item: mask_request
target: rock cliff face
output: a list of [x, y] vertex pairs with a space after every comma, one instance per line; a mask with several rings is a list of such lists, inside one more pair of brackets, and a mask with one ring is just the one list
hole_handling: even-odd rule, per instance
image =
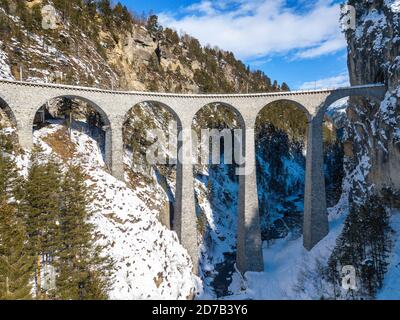
[[399, 124], [400, 86], [400, 0], [387, 0], [351, 1], [347, 2], [356, 9], [356, 29], [345, 31], [348, 44], [348, 62], [351, 85], [358, 85], [370, 83], [383, 82], [388, 85], [388, 91], [385, 99], [382, 103], [370, 102], [360, 99], [351, 100], [348, 112], [350, 128], [347, 132], [350, 141], [347, 145], [346, 152], [352, 160], [350, 166], [362, 163], [367, 156], [369, 160], [365, 166], [363, 174], [366, 178], [366, 183], [361, 179], [354, 189], [356, 198], [365, 194], [367, 185], [378, 192], [384, 187], [400, 188], [400, 132], [398, 128]]
[[[179, 36], [175, 31], [157, 26], [156, 36], [145, 21], [130, 18], [128, 27], [122, 29], [117, 26], [122, 22], [115, 16], [105, 18], [99, 12], [90, 19], [82, 14], [83, 8], [79, 8], [76, 0], [65, 13], [61, 10], [65, 7], [53, 2], [57, 9], [57, 22], [55, 30], [46, 30], [42, 28], [42, 20], [41, 9], [44, 4], [43, 0], [27, 1], [25, 6], [16, 5], [12, 0], [3, 0], [0, 4], [0, 77], [34, 81], [42, 81], [130, 90], [177, 92], [246, 92], [279, 90], [279, 85], [274, 83], [260, 71], [252, 72], [231, 53], [216, 48], [202, 47], [199, 41], [187, 35]], [[114, 19], [108, 26], [106, 19]]]

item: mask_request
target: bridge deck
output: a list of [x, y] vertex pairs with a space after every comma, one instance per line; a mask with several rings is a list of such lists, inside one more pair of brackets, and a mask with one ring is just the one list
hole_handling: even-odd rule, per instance
[[145, 96], [154, 96], [156, 97], [161, 96], [170, 97], [193, 98], [252, 98], [257, 97], [280, 96], [290, 96], [310, 94], [329, 93], [338, 90], [349, 90], [365, 88], [385, 88], [385, 84], [371, 84], [355, 86], [332, 88], [328, 88], [313, 90], [303, 90], [279, 92], [254, 93], [244, 94], [182, 94], [174, 93], [152, 92], [129, 91], [104, 89], [92, 87], [77, 86], [61, 84], [57, 84], [34, 82], [30, 82], [0, 79], [0, 83], [13, 84], [23, 86], [54, 88], [61, 89], [101, 93], [110, 94]]

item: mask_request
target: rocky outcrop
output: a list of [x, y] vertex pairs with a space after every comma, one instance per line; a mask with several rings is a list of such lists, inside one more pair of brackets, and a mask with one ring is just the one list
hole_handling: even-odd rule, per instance
[[[385, 100], [381, 103], [357, 99], [350, 101], [350, 106], [348, 110], [349, 126], [347, 133], [346, 153], [352, 161], [348, 164], [350, 169], [368, 159], [354, 187], [354, 198], [362, 198], [367, 189], [378, 192], [385, 186], [396, 189], [400, 189], [400, 132], [398, 128], [400, 121], [399, 113], [400, 105], [400, 0], [387, 0], [383, 1], [373, 0], [368, 1], [356, 0], [349, 0], [348, 4], [354, 6], [356, 10], [356, 29], [345, 31], [348, 44], [348, 64], [351, 84], [356, 85], [383, 82], [389, 87]], [[362, 176], [366, 177], [365, 181]]]
[[280, 90], [272, 87], [271, 80], [260, 71], [252, 72], [231, 53], [219, 49], [201, 46], [198, 40], [186, 35], [180, 37], [175, 31], [158, 26], [159, 35], [154, 36], [144, 21], [137, 21], [132, 18], [128, 27], [122, 30], [114, 26], [119, 22], [115, 20], [111, 27], [107, 25], [99, 12], [91, 21], [76, 22], [65, 17], [66, 13], [57, 11], [57, 21], [55, 30], [46, 30], [41, 27], [42, 23], [41, 8], [48, 1], [38, 0], [27, 2], [26, 10], [18, 10], [11, 0], [4, 0], [0, 4], [0, 77], [20, 79], [31, 81], [42, 81], [140, 91], [183, 92], [249, 92]]

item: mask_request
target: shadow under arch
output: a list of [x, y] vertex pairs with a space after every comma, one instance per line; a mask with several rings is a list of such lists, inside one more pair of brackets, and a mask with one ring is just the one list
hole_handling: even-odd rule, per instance
[[[62, 114], [64, 121], [68, 121], [66, 114], [69, 112], [69, 119], [73, 121], [68, 125], [73, 129], [74, 123], [82, 132], [83, 130], [81, 125], [77, 120], [73, 119], [73, 112], [72, 105], [74, 104], [84, 103], [88, 109], [94, 111], [94, 114], [98, 114], [99, 118], [93, 121], [100, 132], [102, 132], [101, 136], [98, 141], [100, 149], [103, 154], [104, 161], [109, 171], [111, 171], [112, 165], [112, 139], [111, 122], [109, 117], [105, 111], [96, 103], [89, 99], [79, 95], [59, 95], [45, 99], [37, 108], [36, 107], [32, 117], [33, 121], [32, 128], [33, 132], [35, 129], [35, 124], [46, 123], [46, 117], [49, 119], [56, 119]], [[70, 105], [70, 111], [65, 110], [55, 117], [51, 115], [48, 109], [51, 102], [58, 103], [60, 108], [64, 107], [68, 100]], [[94, 135], [91, 129], [91, 122], [87, 117], [87, 134]]]
[[339, 100], [336, 107], [327, 110], [323, 117], [322, 137], [323, 147], [323, 167], [325, 190], [326, 208], [333, 208], [339, 201], [343, 191], [344, 167], [344, 132], [346, 124], [346, 118], [345, 107], [347, 103], [346, 98], [342, 98], [343, 101]]
[[[0, 128], [3, 132], [0, 132], [0, 145], [2, 149], [1, 152], [5, 151], [8, 152], [13, 152], [18, 150], [20, 146], [20, 138], [17, 130], [18, 126], [16, 118], [12, 110], [5, 100], [0, 97]], [[12, 129], [10, 130], [4, 131], [1, 129], [6, 129]]]
[[5, 114], [10, 121], [13, 126], [17, 127], [17, 120], [14, 113], [8, 103], [0, 96], [0, 108]]
[[312, 120], [311, 119], [311, 115], [305, 106], [303, 105], [299, 102], [293, 99], [282, 98], [278, 98], [280, 99], [277, 99], [268, 103], [261, 108], [258, 113], [256, 117], [257, 118], [265, 109], [273, 106], [276, 104], [283, 104], [287, 106], [288, 105], [292, 105], [299, 109], [304, 113], [307, 118], [308, 121]]
[[[201, 107], [197, 111], [193, 117], [192, 122], [192, 130], [194, 125], [196, 121], [198, 126], [206, 126], [206, 128], [199, 128], [202, 129], [215, 129], [219, 130], [228, 129], [234, 130], [237, 129], [241, 129], [242, 133], [241, 137], [242, 141], [237, 140], [238, 137], [232, 133], [232, 160], [235, 164], [235, 160], [234, 149], [236, 145], [240, 145], [241, 157], [246, 157], [245, 152], [245, 146], [244, 142], [246, 137], [246, 123], [244, 118], [240, 111], [235, 107], [231, 104], [225, 102], [217, 101], [212, 101]], [[224, 128], [224, 124], [234, 124], [237, 120], [237, 124], [230, 127]], [[219, 118], [212, 115], [212, 113], [218, 114], [222, 113], [222, 117]], [[225, 138], [221, 137], [222, 144], [225, 142]], [[210, 123], [215, 128], [209, 128]], [[201, 116], [202, 112], [205, 115]]]
[[311, 116], [305, 107], [298, 102], [290, 99], [278, 99], [265, 105], [257, 114], [255, 126], [255, 152], [257, 189], [262, 240], [267, 241], [290, 236], [295, 239], [301, 236], [303, 218], [305, 193], [306, 157], [305, 153], [307, 140], [308, 126]]
[[[165, 203], [155, 197], [148, 200], [157, 203], [159, 202], [164, 208], [160, 210], [160, 214], [159, 218], [160, 222], [170, 229], [174, 229], [175, 225], [174, 221], [176, 209], [175, 208], [178, 189], [172, 185], [177, 186], [177, 167], [178, 152], [181, 146], [178, 136], [182, 128], [182, 122], [180, 118], [173, 108], [166, 104], [155, 100], [143, 100], [132, 105], [125, 115], [122, 127], [123, 141], [123, 149], [129, 160], [127, 174], [129, 178], [128, 183], [132, 184], [141, 184], [145, 181], [159, 185], [169, 200]], [[163, 147], [156, 150], [157, 154], [162, 153], [164, 158], [161, 163], [157, 162], [148, 162], [147, 153], [154, 143], [161, 143]], [[154, 130], [154, 137], [149, 136], [149, 130]], [[159, 141], [158, 130], [162, 136], [163, 141]], [[164, 149], [164, 143], [168, 144]], [[155, 175], [156, 180], [152, 180]]]
[[160, 102], [156, 100], [144, 100], [137, 103], [130, 108], [125, 115], [124, 120], [129, 116], [129, 112], [134, 108], [139, 105], [143, 105], [147, 104], [148, 106], [146, 107], [152, 107], [157, 106], [161, 107], [166, 110], [171, 114], [172, 114], [177, 123], [178, 128], [180, 128], [182, 127], [182, 123], [180, 118], [179, 116], [174, 109], [167, 104]]
[[[240, 222], [239, 214], [241, 210], [240, 178], [236, 173], [239, 163], [233, 154], [235, 148], [240, 148], [242, 156], [245, 151], [245, 144], [236, 140], [236, 136], [232, 134], [234, 130], [242, 129], [243, 142], [246, 134], [245, 120], [237, 108], [230, 104], [218, 101], [213, 101], [202, 106], [195, 114], [192, 120], [192, 129], [197, 136], [198, 140], [202, 140], [201, 156], [203, 160], [193, 166], [193, 178], [195, 185], [194, 197], [198, 227], [198, 231], [203, 240], [205, 250], [201, 256], [200, 262], [201, 272], [218, 297], [227, 296], [232, 274], [237, 257], [238, 243], [239, 234], [238, 229]], [[200, 130], [208, 130], [215, 130], [203, 136]], [[203, 156], [204, 148], [208, 148], [208, 152]], [[214, 152], [209, 152], [211, 146]], [[212, 266], [212, 273], [208, 268]], [[214, 150], [216, 143], [218, 147]]]
[[56, 100], [65, 98], [66, 99], [83, 101], [84, 102], [95, 110], [101, 117], [105, 125], [106, 126], [110, 126], [111, 124], [109, 117], [105, 111], [96, 103], [89, 99], [79, 95], [59, 95], [49, 98], [45, 100], [36, 108], [35, 112], [36, 114], [39, 110], [39, 109], [46, 105], [48, 102]]
[[[210, 102], [198, 109], [194, 116], [192, 120], [192, 125], [194, 120], [195, 120], [199, 113], [201, 113], [204, 108], [208, 108], [212, 107], [215, 109], [220, 108], [224, 108], [234, 114], [235, 116], [239, 121], [239, 125], [242, 130], [246, 129], [245, 126], [245, 121], [240, 111], [235, 107], [231, 104], [225, 102], [217, 101], [219, 100]], [[226, 119], [229, 120], [231, 119]]]

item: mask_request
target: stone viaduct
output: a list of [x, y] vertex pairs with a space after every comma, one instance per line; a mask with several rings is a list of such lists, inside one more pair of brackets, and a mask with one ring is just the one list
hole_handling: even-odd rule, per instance
[[[207, 104], [218, 103], [231, 108], [237, 115], [240, 120], [243, 131], [243, 154], [246, 160], [243, 166], [249, 174], [239, 176], [238, 230], [237, 241], [237, 266], [241, 272], [252, 271], [263, 271], [262, 245], [258, 209], [256, 174], [255, 142], [254, 129], [257, 115], [265, 107], [276, 101], [291, 101], [304, 111], [308, 119], [308, 137], [306, 159], [306, 172], [304, 210], [304, 247], [309, 251], [323, 238], [328, 234], [328, 224], [323, 167], [323, 145], [322, 130], [325, 111], [334, 102], [342, 98], [353, 96], [360, 96], [372, 98], [381, 101], [386, 91], [385, 86], [380, 84], [327, 90], [301, 91], [258, 94], [244, 94], [204, 95], [132, 92], [114, 91], [63, 85], [45, 84], [0, 80], [0, 97], [10, 116], [16, 124], [20, 143], [23, 148], [30, 149], [33, 143], [33, 123], [36, 112], [49, 100], [60, 97], [78, 98], [91, 104], [101, 115], [107, 125], [106, 138], [106, 161], [117, 179], [124, 178], [122, 128], [127, 112], [135, 105], [142, 102], [158, 102], [174, 114], [178, 122], [178, 130], [191, 130], [193, 118], [199, 110]], [[175, 213], [175, 229], [182, 244], [189, 252], [196, 271], [198, 264], [197, 231], [197, 220], [195, 211], [193, 165], [182, 160], [177, 166]], [[192, 146], [183, 139], [178, 148], [185, 154], [190, 154]]]

